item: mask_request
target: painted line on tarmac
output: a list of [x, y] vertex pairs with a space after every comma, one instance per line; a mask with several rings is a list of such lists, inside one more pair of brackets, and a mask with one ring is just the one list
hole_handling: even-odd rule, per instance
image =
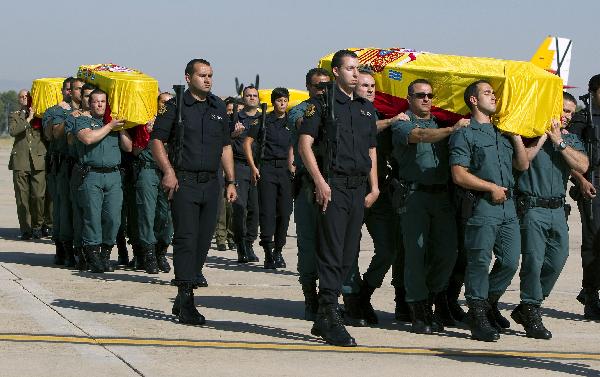
[[291, 351], [354, 353], [413, 355], [432, 356], [488, 357], [504, 357], [527, 358], [573, 360], [595, 360], [600, 361], [600, 353], [577, 353], [545, 351], [546, 352], [528, 351], [494, 350], [460, 349], [421, 348], [380, 347], [370, 346], [348, 347], [338, 347], [326, 345], [244, 342], [210, 341], [179, 340], [167, 339], [121, 338], [100, 338], [48, 335], [10, 334], [0, 334], [0, 342], [29, 342], [54, 343], [90, 344], [125, 346], [181, 347], [188, 348], [204, 348], [227, 349], [255, 350]]

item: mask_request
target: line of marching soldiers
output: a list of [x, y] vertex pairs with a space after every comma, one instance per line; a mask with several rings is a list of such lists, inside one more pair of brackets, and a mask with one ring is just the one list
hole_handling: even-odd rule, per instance
[[[305, 319], [315, 321], [312, 332], [333, 345], [356, 345], [344, 327], [373, 325], [379, 321], [370, 301], [391, 266], [393, 273], [397, 320], [412, 322], [413, 332], [427, 334], [439, 332], [461, 320], [467, 322], [475, 339], [494, 342], [511, 323], [498, 311], [498, 302], [521, 264], [521, 302], [510, 315], [533, 338], [551, 339], [551, 334], [542, 324], [541, 303], [550, 293], [568, 257], [565, 187], [571, 174], [577, 183], [575, 191], [582, 214], [584, 279], [580, 297], [586, 319], [599, 320], [600, 259], [595, 239], [600, 223], [594, 216], [596, 187], [588, 178], [588, 159], [581, 140], [600, 140], [589, 135], [600, 99], [600, 75], [590, 79], [589, 115], [575, 112], [577, 100], [565, 92], [562, 123], [555, 119], [546, 135], [531, 141], [501, 132], [490, 121], [497, 108], [493, 87], [484, 80], [473, 82], [463, 95], [472, 117], [444, 126], [430, 113], [434, 93], [427, 79], [412, 81], [408, 90], [409, 111], [384, 120], [373, 106], [375, 82], [370, 70], [360, 68], [353, 53], [343, 50], [334, 57], [332, 72], [317, 68], [306, 73], [306, 86], [311, 98], [288, 111], [289, 92], [283, 87], [271, 91], [272, 112], [259, 111], [258, 89], [252, 86], [243, 89], [241, 100], [227, 99], [237, 198], [233, 203], [222, 200], [216, 234], [217, 250], [236, 249], [238, 263], [260, 262], [252, 245], [259, 236], [265, 269], [285, 268], [284, 249], [291, 212], [296, 223], [299, 280], [305, 297]], [[162, 174], [149, 147], [154, 122], [123, 131], [124, 120], [106, 118], [107, 94], [75, 77], [63, 83], [63, 101], [46, 111], [40, 124], [35, 121], [25, 93], [18, 93], [22, 109], [11, 115], [10, 132], [16, 138], [11, 159], [22, 238], [40, 237], [44, 225], [44, 181], [52, 201], [52, 236], [56, 246], [55, 263], [97, 273], [114, 271], [109, 256], [117, 243], [119, 264], [154, 273], [171, 271], [165, 254], [174, 237], [168, 196], [161, 186]], [[362, 276], [357, 266], [362, 224], [372, 237], [376, 252]], [[163, 92], [158, 98], [160, 117], [172, 95]], [[468, 310], [466, 314], [457, 301], [464, 283]], [[193, 286], [208, 285], [200, 268]], [[133, 259], [129, 261], [124, 234], [133, 246]], [[340, 293], [344, 301], [343, 313], [336, 304]]]

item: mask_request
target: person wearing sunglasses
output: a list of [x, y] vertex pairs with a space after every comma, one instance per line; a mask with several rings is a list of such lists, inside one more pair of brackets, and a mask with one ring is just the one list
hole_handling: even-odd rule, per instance
[[[397, 122], [391, 126], [392, 132], [393, 154], [398, 165], [399, 180], [407, 189], [407, 194], [398, 210], [405, 251], [404, 267], [405, 299], [411, 310], [412, 329], [413, 333], [430, 334], [437, 331], [443, 331], [444, 324], [453, 326], [454, 322], [449, 313], [445, 291], [457, 254], [457, 234], [454, 217], [454, 211], [449, 192], [449, 172], [447, 138], [453, 133], [469, 124], [469, 119], [460, 119], [453, 127], [441, 128], [431, 113], [434, 95], [431, 83], [424, 79], [417, 79], [409, 84], [407, 98], [409, 109], [406, 113], [409, 119]], [[432, 306], [435, 301], [437, 315], [434, 318]]]

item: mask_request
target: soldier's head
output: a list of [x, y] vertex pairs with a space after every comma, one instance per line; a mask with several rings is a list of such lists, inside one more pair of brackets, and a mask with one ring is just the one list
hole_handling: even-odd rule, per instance
[[71, 101], [78, 105], [81, 104], [82, 96], [82, 87], [84, 86], [85, 82], [83, 79], [79, 78], [74, 78], [72, 82], [71, 83]]
[[324, 93], [324, 89], [320, 89], [316, 86], [322, 82], [328, 82], [331, 80], [330, 73], [326, 69], [320, 68], [312, 68], [307, 72], [306, 77], [306, 87], [310, 97], [315, 97]]
[[591, 96], [591, 99], [593, 103], [596, 107], [600, 107], [600, 74], [597, 74], [590, 78], [588, 85], [588, 90]]
[[159, 112], [165, 108], [166, 104], [169, 100], [173, 98], [173, 96], [171, 93], [167, 92], [163, 92], [158, 95], [157, 100]]
[[75, 79], [72, 77], [67, 77], [63, 82], [61, 91], [62, 91], [63, 99], [66, 103], [71, 101], [71, 87], [72, 81]]
[[485, 80], [478, 80], [468, 86], [464, 93], [464, 101], [471, 111], [472, 114], [479, 112], [487, 116], [490, 116], [496, 112], [497, 105], [495, 93], [493, 88], [489, 82]]
[[271, 102], [274, 108], [274, 111], [277, 115], [281, 115], [285, 113], [287, 109], [289, 101], [289, 97], [290, 97], [288, 89], [282, 87], [278, 87], [272, 90], [271, 97]]
[[185, 78], [191, 93], [204, 99], [209, 93], [211, 91], [213, 78], [213, 71], [209, 62], [203, 59], [193, 59], [186, 65], [185, 72]]
[[358, 70], [359, 62], [356, 53], [348, 50], [339, 50], [333, 56], [331, 65], [333, 74], [338, 85], [346, 92], [352, 92], [357, 84], [358, 76]]
[[429, 117], [431, 113], [432, 101], [434, 95], [431, 83], [424, 79], [416, 79], [409, 84], [407, 98], [409, 106], [409, 110], [417, 116], [420, 117]]
[[242, 99], [245, 111], [257, 109], [259, 105], [259, 94], [257, 89], [252, 85], [244, 88], [242, 92]]
[[18, 93], [18, 102], [22, 109], [26, 109], [28, 107], [29, 91], [25, 89], [21, 89]]
[[90, 94], [89, 100], [90, 102], [90, 110], [91, 114], [95, 117], [103, 117], [105, 113], [106, 109], [107, 101], [107, 94], [100, 89], [94, 89]]
[[85, 83], [81, 89], [81, 108], [86, 111], [91, 109], [90, 108], [90, 94], [97, 88], [93, 85], [88, 83]]
[[567, 92], [563, 92], [563, 103], [561, 119], [562, 126], [565, 127], [567, 126], [576, 110], [577, 106], [577, 101], [574, 96]]
[[373, 71], [369, 68], [364, 66], [359, 68], [359, 72], [357, 85], [355, 89], [355, 94], [361, 97], [366, 99], [371, 102], [374, 102], [375, 96], [375, 80], [373, 76]]
[[233, 113], [234, 109], [236, 100], [232, 97], [228, 97], [224, 100], [226, 107], [226, 111], [228, 115], [234, 114]]

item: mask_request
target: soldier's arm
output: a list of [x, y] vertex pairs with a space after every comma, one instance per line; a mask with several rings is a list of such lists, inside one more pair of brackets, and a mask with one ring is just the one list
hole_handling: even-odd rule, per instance
[[[567, 164], [571, 169], [580, 173], [584, 173], [588, 170], [589, 164], [588, 157], [583, 153], [583, 147], [579, 141], [571, 138], [576, 138], [578, 137], [565, 134], [565, 138], [571, 137], [565, 149], [561, 150], [561, 154]], [[552, 120], [552, 125], [549, 131], [548, 129], [545, 134], [557, 148], [562, 142], [567, 142], [563, 138], [563, 134], [560, 123], [556, 120]], [[579, 151], [574, 148], [575, 146]]]
[[77, 132], [77, 137], [82, 143], [86, 145], [90, 145], [95, 144], [99, 142], [111, 132], [113, 128], [122, 126], [125, 122], [122, 120], [113, 119], [113, 120], [102, 127], [94, 130], [90, 128], [83, 128]]
[[9, 132], [10, 136], [14, 137], [24, 132], [29, 124], [26, 119], [24, 119], [21, 115], [17, 113], [14, 113], [10, 115], [8, 129], [9, 127]]
[[399, 121], [409, 121], [410, 117], [404, 113], [402, 112], [391, 118], [387, 119], [381, 119], [376, 121], [377, 130], [377, 134], [384, 130], [388, 128], [393, 124]]
[[543, 146], [547, 139], [547, 135], [545, 134], [536, 139], [535, 144], [531, 144], [526, 147], [527, 160], [531, 162], [536, 157], [540, 150]]
[[527, 170], [529, 167], [529, 162], [524, 144], [521, 135], [512, 135], [513, 145], [514, 149], [514, 153], [512, 161], [512, 165], [516, 170], [523, 171]]
[[120, 130], [119, 133], [119, 144], [121, 149], [126, 152], [132, 152], [133, 147], [132, 146], [132, 140], [130, 135], [128, 131], [126, 130]]
[[413, 144], [418, 143], [434, 143], [442, 140], [448, 137], [460, 128], [468, 126], [470, 122], [468, 119], [461, 119], [454, 125], [450, 127], [441, 128], [433, 129], [421, 128], [415, 127], [410, 133], [408, 137], [408, 142]]

